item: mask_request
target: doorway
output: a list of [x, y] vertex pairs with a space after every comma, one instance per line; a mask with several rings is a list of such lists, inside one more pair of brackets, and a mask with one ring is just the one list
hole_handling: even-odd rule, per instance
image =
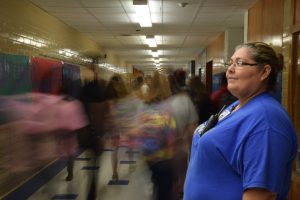
[[[289, 93], [289, 97], [288, 110], [291, 116], [294, 126], [296, 130], [298, 140], [298, 144], [300, 144], [300, 31], [293, 34], [292, 49], [292, 63], [290, 72], [288, 72], [292, 75], [290, 76], [291, 82], [290, 87], [291, 85], [291, 89]], [[300, 152], [298, 148], [298, 152], [294, 167], [292, 179], [291, 186], [289, 194], [289, 200], [296, 200], [300, 199]]]

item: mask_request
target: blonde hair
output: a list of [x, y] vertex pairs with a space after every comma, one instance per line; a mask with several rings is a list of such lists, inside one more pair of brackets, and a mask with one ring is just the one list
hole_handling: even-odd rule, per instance
[[169, 83], [167, 77], [162, 75], [157, 72], [155, 72], [153, 76], [151, 85], [150, 86], [149, 95], [147, 95], [144, 99], [146, 103], [151, 103], [158, 102], [167, 98], [171, 96], [171, 91], [169, 85]]

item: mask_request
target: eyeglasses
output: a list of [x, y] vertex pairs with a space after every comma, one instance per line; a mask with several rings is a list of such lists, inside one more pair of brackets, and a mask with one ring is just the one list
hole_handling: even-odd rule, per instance
[[225, 66], [228, 67], [232, 66], [233, 65], [238, 67], [249, 66], [255, 66], [259, 64], [257, 63], [250, 63], [244, 62], [241, 60], [237, 60], [236, 62], [230, 61], [229, 63], [225, 63]]

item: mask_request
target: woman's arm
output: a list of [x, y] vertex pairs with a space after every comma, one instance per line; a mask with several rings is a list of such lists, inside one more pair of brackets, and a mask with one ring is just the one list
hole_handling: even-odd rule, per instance
[[276, 200], [276, 193], [274, 193], [264, 189], [254, 188], [253, 189], [249, 189], [245, 191], [244, 191], [242, 200]]

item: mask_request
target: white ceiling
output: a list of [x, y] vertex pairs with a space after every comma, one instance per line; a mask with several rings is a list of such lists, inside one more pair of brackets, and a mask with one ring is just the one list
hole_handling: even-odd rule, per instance
[[[150, 28], [141, 28], [136, 20], [132, 0], [29, 0], [44, 10], [98, 43], [106, 52], [110, 52], [124, 60], [128, 63], [145, 72], [151, 70], [155, 67], [152, 57], [149, 52], [150, 48], [144, 43], [144, 35], [155, 35], [158, 45], [157, 49], [159, 52], [160, 63], [163, 68], [172, 68], [185, 67], [192, 60], [211, 42], [221, 33], [229, 28], [244, 27], [244, 14], [257, 0], [148, 0], [153, 26]], [[189, 3], [184, 7], [180, 7], [178, 4], [182, 2]]]

